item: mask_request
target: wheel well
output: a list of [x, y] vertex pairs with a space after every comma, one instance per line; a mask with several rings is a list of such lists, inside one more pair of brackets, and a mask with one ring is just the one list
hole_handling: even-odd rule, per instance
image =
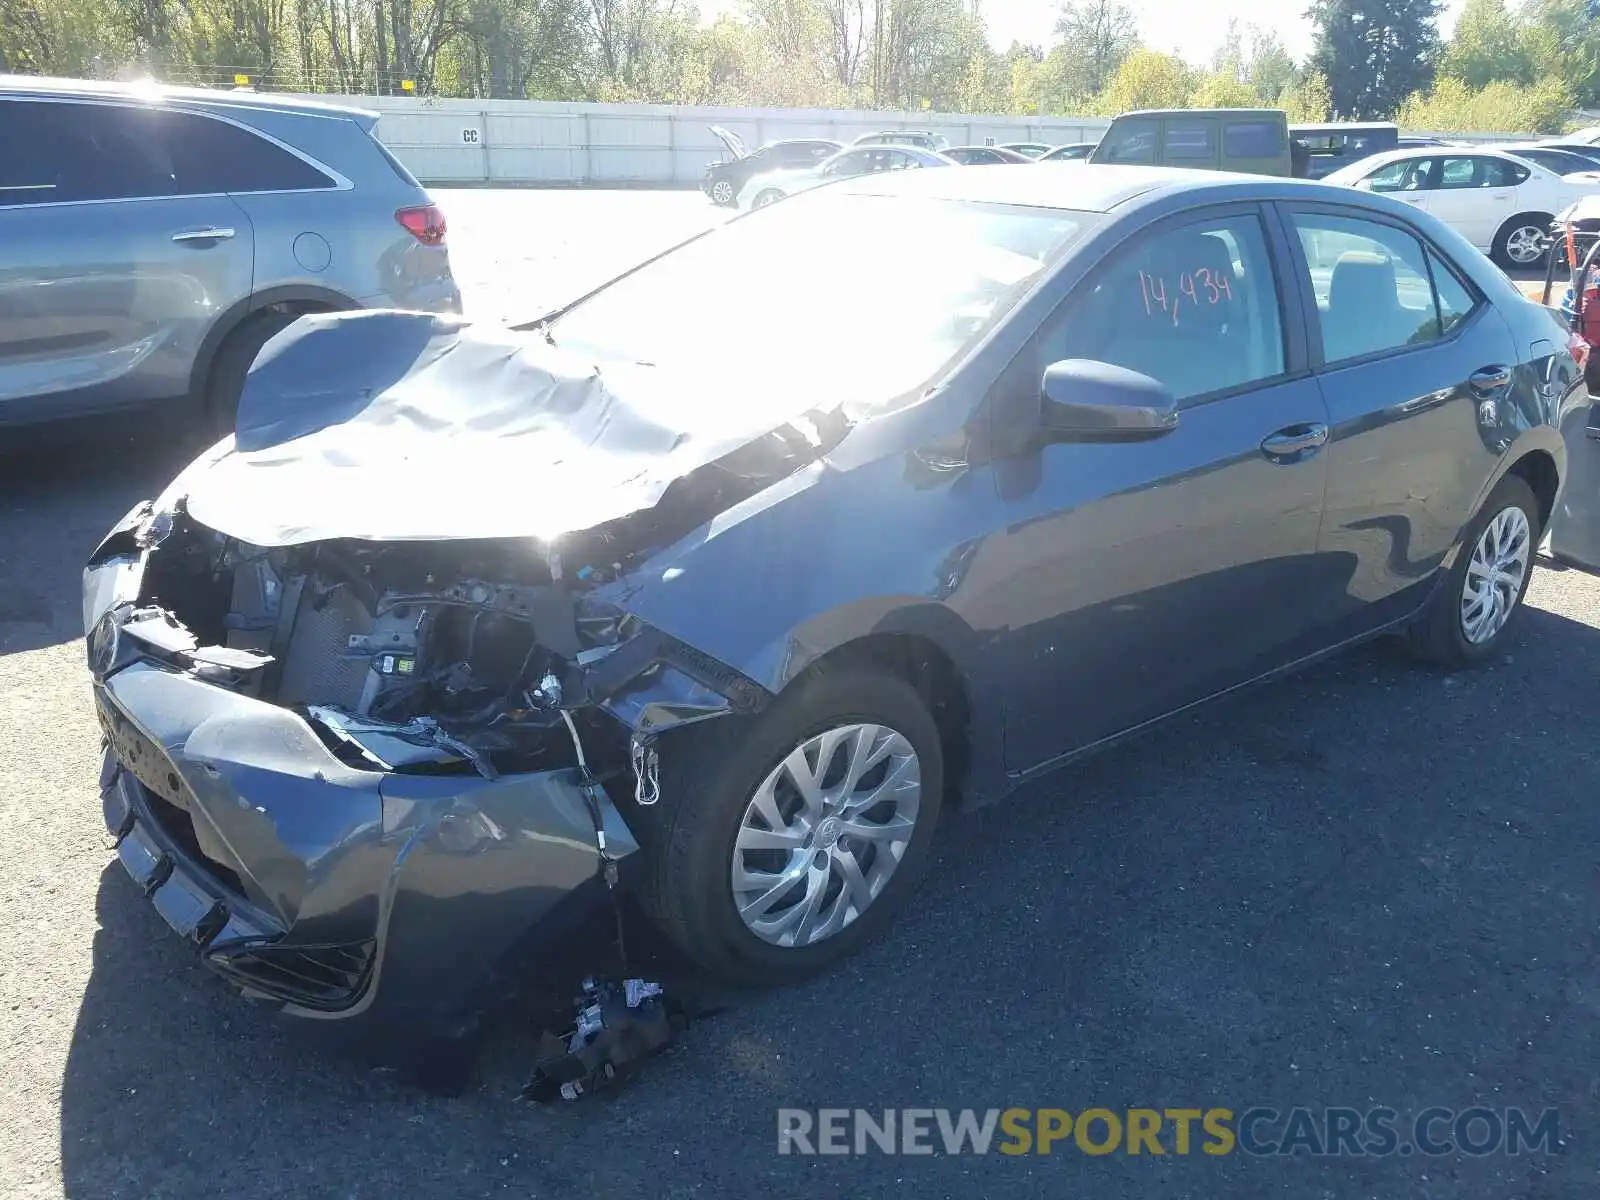
[[949, 655], [932, 639], [913, 633], [874, 633], [831, 650], [808, 666], [807, 673], [846, 663], [869, 664], [887, 671], [912, 684], [927, 705], [938, 727], [943, 751], [947, 794], [957, 794], [965, 779], [970, 757], [970, 710], [964, 680]]
[[1528, 211], [1515, 214], [1502, 223], [1496, 234], [1496, 241], [1519, 223], [1529, 222], [1536, 223], [1547, 229], [1553, 218], [1552, 214], [1536, 211]]
[[1548, 529], [1560, 478], [1553, 457], [1545, 451], [1535, 450], [1527, 454], [1512, 465], [1508, 472], [1522, 478], [1534, 492], [1539, 506], [1540, 530]]
[[294, 286], [269, 289], [237, 304], [214, 324], [196, 354], [190, 377], [190, 393], [197, 403], [204, 400], [225, 345], [265, 314], [293, 312], [296, 316], [311, 312], [338, 311], [359, 307], [356, 302], [326, 289]]

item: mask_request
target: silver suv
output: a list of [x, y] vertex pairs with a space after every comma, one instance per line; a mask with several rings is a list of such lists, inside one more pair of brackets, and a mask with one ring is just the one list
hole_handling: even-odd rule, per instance
[[0, 76], [0, 427], [139, 406], [194, 401], [207, 421], [229, 428], [246, 372], [266, 340], [303, 313], [366, 307], [460, 311], [460, 298], [444, 244], [445, 220], [424, 189], [374, 136], [377, 114], [266, 95]]

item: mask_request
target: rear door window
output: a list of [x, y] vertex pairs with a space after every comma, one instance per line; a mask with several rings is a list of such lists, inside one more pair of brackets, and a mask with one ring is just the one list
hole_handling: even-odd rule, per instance
[[1443, 190], [1507, 187], [1514, 186], [1526, 179], [1530, 173], [1527, 169], [1506, 159], [1479, 155], [1443, 157], [1439, 186]]
[[1307, 263], [1325, 361], [1330, 364], [1430, 343], [1464, 320], [1477, 304], [1471, 292], [1436, 256], [1430, 269], [1430, 254], [1417, 237], [1393, 225], [1319, 212], [1296, 212], [1291, 215]]

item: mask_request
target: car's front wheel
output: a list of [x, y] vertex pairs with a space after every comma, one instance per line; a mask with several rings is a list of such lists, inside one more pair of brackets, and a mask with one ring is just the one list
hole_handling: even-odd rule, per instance
[[784, 198], [785, 193], [775, 188], [761, 191], [753, 198], [752, 208], [759, 208], [767, 206]]
[[812, 975], [854, 951], [886, 922], [917, 881], [940, 813], [943, 784], [940, 734], [926, 705], [912, 685], [882, 670], [846, 666], [820, 670], [787, 691], [761, 716], [748, 720], [729, 718], [686, 732], [697, 736], [662, 747], [660, 817], [647, 842], [648, 866], [643, 895], [644, 908], [680, 950], [710, 972], [736, 983], [777, 983]]
[[731, 183], [725, 179], [721, 179], [714, 182], [711, 189], [711, 197], [717, 205], [726, 207], [733, 203], [735, 194]]
[[1409, 633], [1410, 646], [1423, 658], [1448, 666], [1469, 666], [1495, 654], [1520, 607], [1532, 576], [1535, 552], [1541, 535], [1538, 502], [1529, 484], [1519, 475], [1508, 475], [1499, 482], [1466, 532], [1456, 562]]

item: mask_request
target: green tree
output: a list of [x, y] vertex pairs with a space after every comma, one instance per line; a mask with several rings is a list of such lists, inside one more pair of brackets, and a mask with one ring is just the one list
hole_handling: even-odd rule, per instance
[[1054, 29], [1060, 53], [1060, 83], [1072, 95], [1095, 96], [1106, 90], [1124, 62], [1138, 45], [1137, 19], [1133, 10], [1120, 0], [1068, 0], [1061, 7]]
[[1332, 116], [1332, 95], [1326, 77], [1314, 70], [1284, 89], [1278, 96], [1278, 106], [1285, 110], [1291, 122], [1304, 123], [1320, 123], [1329, 121]]
[[1503, 0], [1467, 0], [1439, 64], [1439, 76], [1458, 80], [1472, 90], [1480, 90], [1491, 83], [1506, 81], [1527, 84], [1534, 80], [1534, 68], [1523, 21], [1509, 10]]
[[1533, 134], [1555, 134], [1563, 129], [1572, 97], [1560, 80], [1545, 80], [1529, 87], [1501, 81], [1475, 91], [1455, 78], [1442, 78], [1430, 92], [1413, 94], [1400, 108], [1397, 119], [1404, 127], [1439, 132], [1499, 132]]
[[1430, 85], [1440, 44], [1436, 21], [1440, 6], [1437, 0], [1315, 0], [1309, 12], [1314, 26], [1314, 48], [1308, 65], [1329, 80], [1334, 116], [1340, 119], [1388, 119], [1407, 96]]
[[1196, 108], [1245, 108], [1254, 107], [1260, 102], [1255, 89], [1232, 72], [1224, 70], [1207, 74], [1199, 82], [1189, 100], [1190, 105]]
[[1296, 65], [1276, 32], [1251, 25], [1248, 31], [1249, 41], [1249, 52], [1245, 67], [1244, 77], [1254, 90], [1260, 103], [1274, 105], [1283, 91], [1294, 83], [1297, 75]]
[[1525, 11], [1524, 46], [1538, 78], [1559, 78], [1572, 92], [1574, 102], [1584, 107], [1600, 107], [1600, 0], [1531, 0]]
[[1127, 56], [1100, 97], [1098, 108], [1107, 116], [1138, 109], [1187, 108], [1194, 82], [1194, 72], [1181, 58], [1140, 47]]

